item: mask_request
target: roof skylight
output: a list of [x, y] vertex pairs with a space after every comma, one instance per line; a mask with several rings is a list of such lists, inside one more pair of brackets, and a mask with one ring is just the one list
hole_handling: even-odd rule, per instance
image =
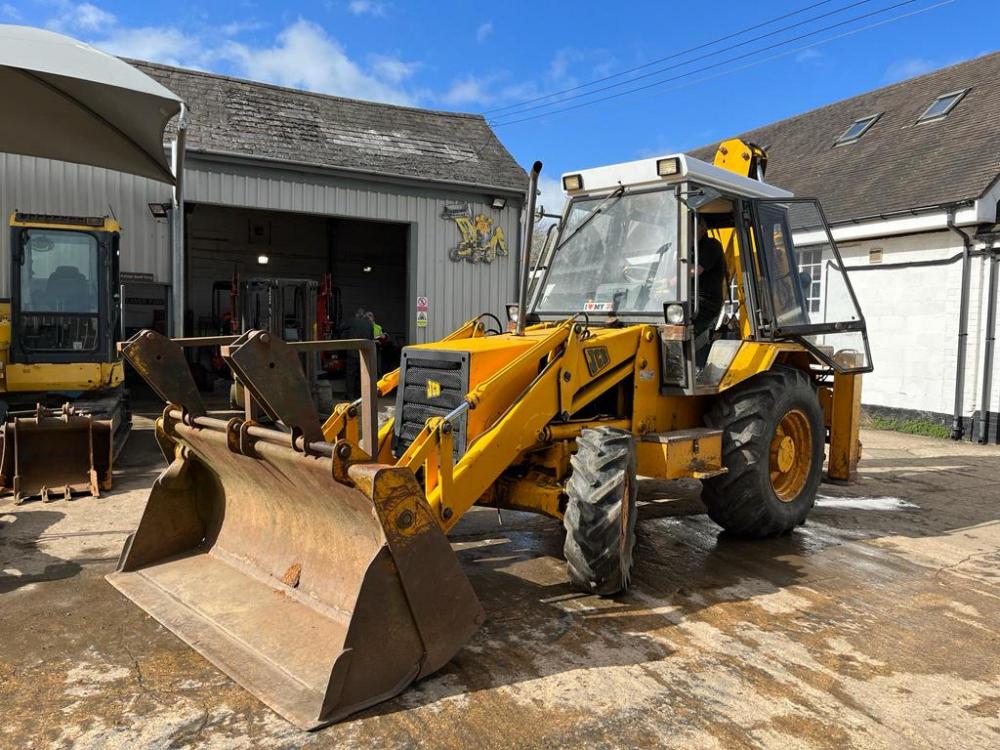
[[962, 89], [938, 96], [931, 105], [924, 112], [919, 118], [917, 122], [922, 122], [939, 119], [945, 117], [958, 103], [965, 95], [969, 89]]
[[854, 121], [836, 140], [834, 145], [842, 145], [854, 142], [870, 129], [875, 122], [880, 118], [881, 112], [873, 115], [867, 116]]

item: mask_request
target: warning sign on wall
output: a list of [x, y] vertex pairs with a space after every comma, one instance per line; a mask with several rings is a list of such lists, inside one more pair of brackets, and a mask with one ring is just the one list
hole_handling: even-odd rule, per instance
[[416, 319], [416, 328], [426, 328], [428, 319], [427, 312], [425, 311], [418, 311]]
[[416, 303], [416, 310], [419, 312], [427, 312], [429, 308], [428, 303], [428, 297], [424, 296], [418, 296]]

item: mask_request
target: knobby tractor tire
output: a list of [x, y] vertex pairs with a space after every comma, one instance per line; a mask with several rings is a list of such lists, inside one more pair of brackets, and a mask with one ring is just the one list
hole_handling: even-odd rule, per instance
[[572, 470], [567, 486], [568, 501], [563, 521], [566, 531], [564, 550], [570, 578], [574, 586], [585, 592], [606, 596], [625, 590], [628, 586], [633, 560], [632, 554], [635, 542], [636, 498], [637, 493], [635, 448], [631, 432], [602, 427], [583, 430], [576, 442], [578, 451], [571, 457]]
[[776, 365], [771, 371], [757, 375], [721, 395], [704, 416], [707, 426], [722, 430], [723, 464], [729, 472], [705, 481], [702, 496], [711, 519], [732, 534], [760, 539], [788, 532], [803, 523], [814, 504], [824, 457], [825, 431], [822, 409], [808, 376], [800, 370]]

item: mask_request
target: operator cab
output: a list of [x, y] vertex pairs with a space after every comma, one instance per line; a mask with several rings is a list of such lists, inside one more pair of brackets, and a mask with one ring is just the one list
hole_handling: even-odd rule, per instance
[[[558, 321], [576, 314], [589, 327], [646, 322], [657, 326], [662, 341], [664, 386], [688, 393], [716, 392], [743, 341], [795, 340], [806, 346], [820, 360], [839, 372], [865, 372], [871, 369], [865, 324], [818, 201], [793, 197], [791, 193], [761, 181], [684, 155], [670, 155], [565, 174], [561, 180], [568, 199], [558, 226], [552, 229], [531, 273], [527, 322]], [[697, 239], [706, 235], [723, 248], [723, 272], [706, 273], [698, 249], [713, 246]], [[704, 300], [721, 298], [722, 304], [705, 315]], [[703, 283], [720, 284], [720, 289], [705, 290]]]
[[10, 313], [13, 328], [10, 347], [11, 362], [25, 364], [52, 363], [111, 363], [117, 361], [116, 345], [120, 324], [119, 255], [120, 226], [110, 217], [74, 217], [16, 212], [10, 216], [11, 246], [11, 292]]

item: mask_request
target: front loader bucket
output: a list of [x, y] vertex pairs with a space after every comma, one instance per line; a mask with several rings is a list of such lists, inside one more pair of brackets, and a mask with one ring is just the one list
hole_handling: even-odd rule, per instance
[[74, 494], [87, 493], [96, 497], [111, 486], [112, 434], [111, 420], [95, 419], [93, 415], [76, 413], [71, 406], [52, 410], [40, 406], [32, 416], [11, 418], [3, 427], [2, 456], [0, 460], [0, 484], [5, 490], [13, 492], [16, 503], [34, 497], [40, 497], [45, 501], [58, 497], [70, 498]]
[[[296, 426], [287, 432], [235, 419], [224, 421], [169, 406], [158, 424], [158, 438], [171, 463], [154, 484], [138, 529], [129, 537], [116, 570], [108, 579], [116, 588], [281, 715], [304, 729], [315, 729], [399, 693], [414, 680], [443, 667], [477, 629], [483, 618], [482, 608], [410, 471], [378, 464], [347, 464], [332, 444], [304, 439], [315, 430]], [[270, 342], [255, 353], [264, 357], [264, 373], [282, 376], [281, 342]], [[247, 382], [249, 390], [263, 397], [275, 382]], [[308, 400], [308, 389], [297, 392]]]

